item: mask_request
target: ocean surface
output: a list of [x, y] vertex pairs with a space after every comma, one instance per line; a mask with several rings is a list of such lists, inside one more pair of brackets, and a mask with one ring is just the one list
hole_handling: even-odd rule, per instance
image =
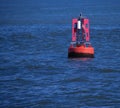
[[[0, 108], [120, 108], [120, 1], [118, 0], [51, 0], [0, 0]], [[90, 33], [92, 46], [95, 48], [95, 58], [91, 59], [85, 59], [81, 58], [75, 59], [68, 59], [68, 48], [70, 44], [71, 40], [71, 24], [72, 18], [78, 17], [81, 12], [85, 17], [89, 18], [90, 22]]]

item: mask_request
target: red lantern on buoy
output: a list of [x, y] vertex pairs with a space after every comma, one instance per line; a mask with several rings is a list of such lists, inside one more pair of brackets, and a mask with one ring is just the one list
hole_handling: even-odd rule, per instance
[[94, 56], [94, 49], [91, 44], [90, 41], [89, 25], [89, 19], [82, 17], [80, 13], [80, 15], [78, 19], [76, 18], [72, 19], [72, 41], [68, 50], [68, 57], [71, 58], [80, 58], [78, 57], [82, 58], [84, 57], [89, 58], [93, 58]]

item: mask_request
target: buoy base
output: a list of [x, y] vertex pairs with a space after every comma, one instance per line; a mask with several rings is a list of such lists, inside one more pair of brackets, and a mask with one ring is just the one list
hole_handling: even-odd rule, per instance
[[79, 53], [71, 52], [69, 53], [68, 54], [68, 58], [94, 58], [94, 54], [84, 53]]
[[70, 45], [69, 49], [68, 50], [68, 58], [94, 58], [94, 48], [90, 45], [80, 44], [82, 45]]

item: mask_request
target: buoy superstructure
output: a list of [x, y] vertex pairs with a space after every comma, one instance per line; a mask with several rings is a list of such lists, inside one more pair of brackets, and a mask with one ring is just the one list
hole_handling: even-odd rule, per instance
[[73, 18], [72, 21], [72, 41], [68, 49], [68, 58], [94, 58], [94, 49], [91, 44], [90, 41], [89, 25], [89, 19], [87, 18], [82, 17], [81, 13], [80, 16], [77, 18]]

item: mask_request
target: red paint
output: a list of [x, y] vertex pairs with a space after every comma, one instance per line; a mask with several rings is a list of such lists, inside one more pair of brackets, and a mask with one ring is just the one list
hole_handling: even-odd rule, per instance
[[83, 18], [82, 21], [82, 32], [83, 38], [85, 35], [85, 40], [88, 42], [90, 40], [89, 27], [89, 20], [87, 18]]
[[72, 41], [76, 41], [76, 34], [77, 30], [76, 26], [77, 22], [77, 19], [76, 18], [72, 20]]
[[69, 51], [69, 53], [72, 52], [77, 53], [81, 53], [94, 54], [94, 48], [91, 46], [87, 47], [83, 45], [75, 47], [69, 47], [68, 53]]

